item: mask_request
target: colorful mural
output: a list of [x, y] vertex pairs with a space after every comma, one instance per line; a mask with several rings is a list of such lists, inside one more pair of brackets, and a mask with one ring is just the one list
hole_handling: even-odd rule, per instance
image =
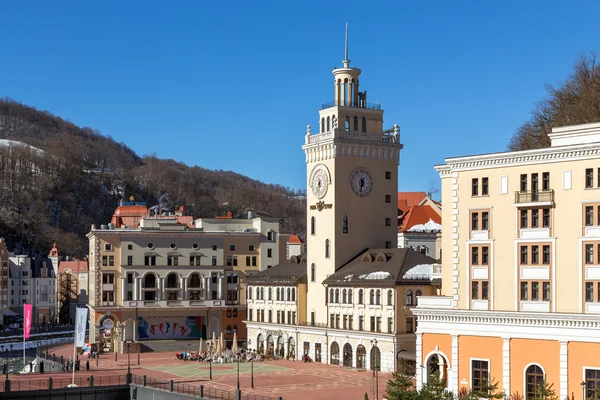
[[138, 336], [141, 340], [146, 339], [184, 339], [201, 338], [202, 317], [198, 316], [182, 316], [178, 317], [160, 316], [138, 316]]

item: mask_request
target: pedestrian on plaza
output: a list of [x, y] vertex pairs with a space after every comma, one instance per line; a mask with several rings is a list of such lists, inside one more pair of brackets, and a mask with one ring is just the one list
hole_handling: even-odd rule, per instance
[[86, 362], [86, 371], [89, 371], [90, 367], [90, 364], [88, 359]]
[[34, 371], [32, 362], [31, 360], [29, 364], [30, 368], [30, 373], [33, 373]]
[[42, 361], [41, 360], [39, 369], [41, 374], [44, 374], [44, 361]]

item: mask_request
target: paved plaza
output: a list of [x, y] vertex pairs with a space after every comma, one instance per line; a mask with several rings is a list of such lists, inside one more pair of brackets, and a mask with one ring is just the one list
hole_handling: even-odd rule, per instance
[[[282, 396], [284, 400], [297, 400], [310, 398], [311, 400], [340, 399], [364, 399], [364, 394], [368, 393], [370, 399], [375, 399], [375, 379], [370, 371], [354, 371], [334, 366], [285, 360], [254, 363], [240, 363], [240, 387], [243, 393], [257, 394], [274, 397]], [[209, 364], [175, 359], [175, 352], [153, 352], [140, 354], [140, 366], [137, 365], [138, 354], [132, 354], [130, 360], [131, 373], [135, 375], [145, 375], [150, 378], [180, 382], [231, 391], [237, 388], [237, 364], [212, 364], [213, 380], [209, 380]], [[126, 355], [119, 354], [116, 362], [113, 354], [102, 354], [97, 368], [95, 360], [90, 359], [91, 371], [85, 371], [86, 356], [82, 358], [82, 369], [75, 374], [84, 376], [93, 374], [96, 378], [120, 373], [125, 374], [128, 366], [128, 359]], [[389, 374], [379, 374], [379, 398], [382, 400]], [[52, 351], [58, 356], [68, 358], [72, 353], [72, 346], [63, 346]], [[71, 376], [65, 373], [50, 373], [43, 376], [36, 374], [40, 379], [52, 376]], [[22, 380], [33, 379], [30, 374], [12, 377], [11, 379]], [[251, 370], [252, 366], [254, 370], [254, 389], [251, 389]]]

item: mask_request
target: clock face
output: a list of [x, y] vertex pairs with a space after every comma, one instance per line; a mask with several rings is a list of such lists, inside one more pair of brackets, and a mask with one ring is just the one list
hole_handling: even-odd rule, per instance
[[350, 177], [350, 184], [351, 188], [355, 195], [359, 197], [367, 197], [371, 193], [374, 184], [373, 179], [369, 171], [363, 168], [356, 168], [352, 173]]
[[319, 170], [313, 175], [312, 188], [313, 194], [320, 199], [324, 197], [327, 191], [328, 186], [327, 175], [324, 170]]

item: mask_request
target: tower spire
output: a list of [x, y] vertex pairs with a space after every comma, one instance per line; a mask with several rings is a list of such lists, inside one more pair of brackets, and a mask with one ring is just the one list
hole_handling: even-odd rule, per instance
[[349, 49], [348, 42], [348, 23], [346, 23], [345, 43], [345, 58], [343, 62], [344, 64], [344, 68], [349, 68], [350, 61], [348, 52], [349, 54], [348, 47]]

